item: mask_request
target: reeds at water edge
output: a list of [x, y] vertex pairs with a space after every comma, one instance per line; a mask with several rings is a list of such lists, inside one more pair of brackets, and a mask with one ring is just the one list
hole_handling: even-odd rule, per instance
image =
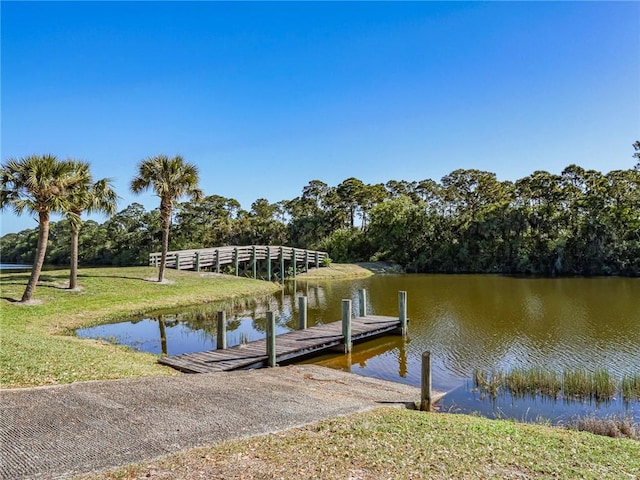
[[628, 402], [633, 400], [640, 401], [640, 375], [626, 375], [622, 378], [620, 387], [623, 399]]
[[612, 400], [618, 393], [626, 403], [640, 399], [640, 375], [627, 375], [618, 381], [605, 369], [600, 369], [592, 372], [582, 369], [573, 370], [565, 369], [561, 375], [557, 372], [540, 367], [515, 368], [509, 372], [497, 370], [489, 372], [476, 368], [473, 373], [474, 387], [485, 393], [496, 397], [502, 388], [516, 397], [533, 396], [541, 395], [555, 399], [560, 397], [566, 400], [592, 400], [598, 402]]

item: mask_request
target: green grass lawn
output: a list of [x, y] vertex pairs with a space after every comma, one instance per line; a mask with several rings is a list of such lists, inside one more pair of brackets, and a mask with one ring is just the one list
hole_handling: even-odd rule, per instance
[[278, 290], [279, 286], [273, 283], [229, 276], [169, 270], [166, 275], [167, 282], [162, 284], [150, 280], [157, 278], [157, 269], [148, 267], [82, 269], [79, 274], [80, 292], [66, 289], [69, 270], [46, 271], [42, 273], [32, 305], [24, 305], [14, 301], [20, 298], [28, 280], [28, 273], [0, 274], [0, 384], [4, 388], [59, 384], [85, 380], [113, 379], [137, 376], [167, 375], [176, 374], [175, 370], [156, 364], [157, 356], [133, 351], [129, 348], [98, 341], [80, 339], [72, 335], [75, 329], [107, 322], [150, 311], [213, 302], [231, 298], [266, 295]]
[[406, 479], [634, 479], [640, 477], [640, 442], [627, 439], [615, 439], [550, 427], [461, 415], [422, 412], [401, 409], [383, 408], [370, 412], [333, 419], [271, 435], [229, 442], [223, 444], [189, 450], [136, 465], [81, 477], [92, 480], [137, 479], [141, 478], [194, 480], [203, 478], [228, 479], [359, 479], [363, 480]]

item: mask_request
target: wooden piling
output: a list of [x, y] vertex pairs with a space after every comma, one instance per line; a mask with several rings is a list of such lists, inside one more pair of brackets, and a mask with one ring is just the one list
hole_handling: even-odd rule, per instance
[[298, 299], [299, 306], [298, 319], [298, 329], [303, 330], [307, 328], [307, 306], [308, 302], [306, 296], [299, 296]]
[[367, 314], [367, 305], [366, 307], [367, 297], [366, 290], [364, 289], [360, 289], [359, 292], [359, 316], [364, 318]]
[[349, 299], [342, 299], [342, 332], [344, 340], [344, 353], [350, 353], [352, 349], [351, 327], [352, 313], [352, 301]]
[[223, 350], [227, 348], [227, 343], [226, 338], [227, 340], [226, 329], [226, 311], [218, 311], [217, 314], [217, 349]]
[[196, 272], [200, 272], [200, 253], [199, 251], [195, 253], [195, 268]]
[[275, 318], [273, 312], [269, 311], [266, 314], [266, 330], [267, 338], [266, 347], [267, 359], [267, 363], [269, 367], [276, 367], [276, 333]]
[[235, 276], [239, 276], [239, 252], [237, 247], [235, 248], [234, 249], [234, 253], [235, 271]]
[[421, 397], [420, 410], [425, 411], [431, 411], [432, 403], [431, 376], [431, 360], [429, 351], [425, 351], [422, 355], [421, 389]]
[[407, 291], [398, 291], [399, 308], [400, 332], [403, 336], [406, 336], [408, 331], [407, 326]]

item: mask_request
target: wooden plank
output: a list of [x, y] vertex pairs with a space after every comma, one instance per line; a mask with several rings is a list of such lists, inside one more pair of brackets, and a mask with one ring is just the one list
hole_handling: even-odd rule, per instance
[[[186, 373], [201, 373], [261, 367], [267, 364], [266, 339], [262, 339], [222, 350], [216, 350], [163, 357], [159, 359], [159, 363], [170, 366]], [[290, 360], [332, 348], [343, 343], [342, 326], [340, 321], [307, 328], [303, 330], [294, 330], [276, 337], [276, 361], [281, 362]], [[370, 315], [365, 317], [358, 317], [353, 319], [352, 328], [352, 341], [361, 341], [397, 330], [401, 321], [397, 318]]]

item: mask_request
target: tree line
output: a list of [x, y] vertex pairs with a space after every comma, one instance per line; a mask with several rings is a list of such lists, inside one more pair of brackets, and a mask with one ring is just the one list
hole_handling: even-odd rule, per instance
[[[152, 187], [161, 200], [160, 208], [147, 211], [138, 203], [131, 204], [102, 223], [87, 220], [76, 233], [80, 211], [50, 225], [47, 263], [65, 265], [73, 261], [72, 240], [77, 233], [77, 257], [83, 265], [130, 265], [147, 264], [149, 252], [229, 245], [258, 244], [281, 244], [327, 251], [333, 260], [343, 262], [379, 260], [396, 262], [411, 272], [491, 272], [548, 275], [640, 275], [640, 141], [633, 144], [638, 164], [635, 168], [604, 173], [569, 164], [560, 174], [538, 171], [515, 181], [499, 181], [494, 173], [473, 169], [457, 169], [437, 181], [430, 179], [419, 181], [391, 180], [383, 184], [367, 184], [353, 176], [332, 187], [321, 180], [311, 180], [296, 198], [272, 203], [263, 198], [257, 199], [248, 210], [242, 209], [237, 200], [216, 195], [205, 196], [197, 187], [197, 168], [182, 161], [170, 168], [172, 159], [162, 156], [141, 163], [138, 174], [130, 185], [134, 193]], [[3, 262], [32, 262], [37, 251], [39, 228], [5, 235], [0, 240]], [[186, 195], [190, 201], [179, 202]], [[3, 193], [3, 206], [8, 203]]]

